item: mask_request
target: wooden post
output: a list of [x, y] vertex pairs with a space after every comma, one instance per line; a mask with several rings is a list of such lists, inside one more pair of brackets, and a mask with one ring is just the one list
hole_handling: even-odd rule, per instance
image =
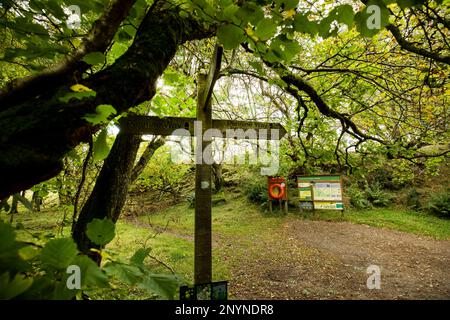
[[314, 187], [312, 182], [311, 185], [311, 198], [313, 215], [314, 219], [316, 216], [316, 212], [314, 202]]
[[200, 74], [198, 78], [197, 120], [202, 122], [202, 136], [196, 136], [196, 168], [195, 191], [195, 239], [194, 280], [194, 284], [211, 283], [212, 275], [212, 255], [211, 208], [211, 165], [205, 163], [205, 159], [212, 156], [210, 145], [212, 141], [206, 141], [203, 137], [204, 132], [212, 127], [212, 121], [211, 104], [210, 100], [203, 105], [206, 92], [206, 74]]

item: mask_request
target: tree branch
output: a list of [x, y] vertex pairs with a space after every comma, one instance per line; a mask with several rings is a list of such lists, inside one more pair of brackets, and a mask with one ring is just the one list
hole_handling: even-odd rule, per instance
[[419, 55], [433, 60], [435, 61], [444, 63], [450, 65], [450, 56], [445, 56], [437, 54], [415, 46], [410, 42], [405, 39], [401, 34], [400, 30], [395, 26], [391, 24], [385, 28], [390, 31], [402, 49]]

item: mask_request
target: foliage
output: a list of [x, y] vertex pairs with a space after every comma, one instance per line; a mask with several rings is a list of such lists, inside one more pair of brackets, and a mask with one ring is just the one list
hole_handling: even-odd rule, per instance
[[382, 188], [379, 183], [373, 183], [375, 184], [368, 185], [366, 188], [365, 193], [367, 197], [367, 200], [371, 202], [374, 206], [380, 207], [384, 207], [388, 206], [391, 202], [392, 198], [389, 193], [385, 192]]
[[368, 200], [364, 191], [362, 191], [357, 187], [352, 186], [346, 190], [346, 192], [350, 198], [350, 203], [354, 208], [361, 209], [367, 209], [372, 207], [372, 206], [369, 200]]
[[375, 182], [371, 184], [366, 184], [364, 188], [360, 188], [357, 184], [352, 185], [346, 192], [350, 198], [350, 203], [354, 208], [361, 209], [365, 209], [372, 208], [372, 206], [381, 207], [386, 207], [392, 202], [392, 198], [388, 193], [383, 190], [379, 182]]
[[434, 194], [426, 204], [425, 206], [426, 210], [435, 215], [441, 217], [450, 218], [450, 188], [445, 191]]
[[408, 208], [415, 210], [419, 210], [421, 209], [420, 194], [416, 188], [414, 187], [410, 189], [407, 194], [406, 205], [407, 203]]
[[267, 203], [268, 198], [267, 189], [267, 178], [265, 177], [255, 177], [247, 180], [244, 184], [244, 192], [249, 200], [252, 202], [259, 204], [263, 204]]
[[156, 191], [160, 193], [160, 195], [167, 193], [172, 194], [175, 199], [180, 195], [180, 188], [186, 180], [187, 175], [191, 169], [190, 165], [176, 164], [171, 161], [171, 155], [167, 147], [160, 147], [155, 153], [138, 179], [135, 184], [137, 189], [141, 191], [150, 190]]
[[[49, 241], [42, 246], [32, 243], [27, 243], [16, 240], [16, 231], [14, 227], [0, 220], [0, 299], [81, 299], [83, 295], [87, 296], [100, 289], [111, 287], [110, 282], [117, 280], [146, 289], [153, 298], [157, 296], [167, 299], [173, 298], [178, 285], [177, 277], [170, 275], [156, 274], [146, 267], [144, 262], [150, 251], [148, 248], [141, 248], [126, 262], [111, 259], [111, 254], [101, 251], [102, 256], [108, 260], [103, 267], [99, 267], [96, 263], [87, 257], [80, 254], [74, 241], [70, 238], [57, 238]], [[109, 243], [114, 237], [114, 224], [108, 220], [97, 220], [88, 224], [88, 237], [92, 237], [91, 240], [102, 245]], [[80, 288], [69, 287], [72, 266], [78, 266], [81, 278]], [[22, 228], [19, 224], [16, 228]]]
[[93, 219], [88, 225], [86, 230], [86, 234], [95, 244], [103, 246], [107, 244], [112, 241], [115, 236], [115, 227], [114, 223], [110, 220], [106, 218], [102, 220], [98, 219]]

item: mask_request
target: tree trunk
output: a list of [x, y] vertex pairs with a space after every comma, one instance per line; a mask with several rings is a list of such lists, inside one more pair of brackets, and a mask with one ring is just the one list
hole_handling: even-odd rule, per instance
[[3, 211], [8, 212], [10, 209], [10, 207], [8, 203], [8, 198], [2, 198], [4, 199], [0, 199], [0, 211], [5, 210]]
[[33, 192], [32, 198], [32, 202], [34, 211], [40, 212], [41, 211], [41, 207], [43, 200], [41, 196], [40, 197], [39, 192]]
[[212, 165], [212, 169], [214, 177], [214, 182], [215, 192], [217, 193], [222, 189], [223, 185], [222, 166], [222, 164], [213, 163]]
[[115, 223], [119, 217], [122, 208], [126, 199], [131, 174], [141, 140], [140, 136], [136, 135], [131, 135], [120, 132], [117, 137], [109, 154], [105, 161], [92, 192], [81, 211], [73, 232], [73, 237], [81, 252], [88, 255], [95, 261], [99, 263], [101, 259], [99, 255], [90, 251], [91, 248], [99, 248], [99, 246], [91, 242], [86, 235], [86, 225], [95, 218], [101, 219], [108, 218]]
[[19, 193], [15, 193], [17, 194], [14, 194], [12, 200], [12, 204], [10, 208], [10, 214], [13, 214], [18, 213], [18, 200], [17, 195], [18, 197]]

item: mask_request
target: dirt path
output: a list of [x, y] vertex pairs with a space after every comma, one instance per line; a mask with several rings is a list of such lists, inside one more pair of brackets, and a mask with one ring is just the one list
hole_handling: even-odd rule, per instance
[[[272, 230], [273, 237], [269, 240], [256, 234], [248, 234], [241, 238], [223, 237], [223, 255], [232, 267], [232, 280], [230, 284], [233, 298], [242, 299], [450, 299], [450, 241], [439, 241], [407, 233], [344, 222], [311, 221], [290, 219], [279, 229]], [[368, 276], [367, 269], [368, 265], [378, 265], [381, 269], [381, 290], [368, 290], [366, 284]]]

